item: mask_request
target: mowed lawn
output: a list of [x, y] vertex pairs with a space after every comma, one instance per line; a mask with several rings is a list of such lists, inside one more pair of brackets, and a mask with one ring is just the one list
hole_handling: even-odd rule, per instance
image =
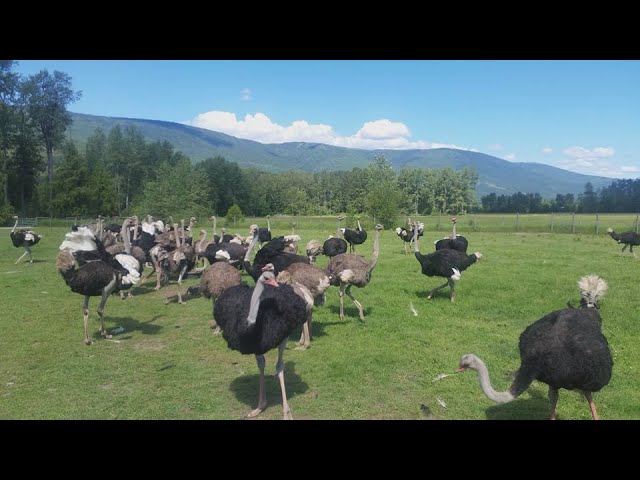
[[[290, 407], [295, 419], [393, 419], [424, 420], [545, 419], [548, 414], [547, 386], [537, 381], [513, 403], [497, 405], [483, 395], [475, 372], [453, 373], [462, 354], [475, 353], [487, 363], [494, 389], [506, 390], [519, 363], [518, 338], [525, 327], [544, 315], [580, 299], [576, 282], [583, 275], [598, 273], [610, 286], [599, 310], [614, 359], [613, 379], [594, 398], [601, 419], [640, 419], [640, 378], [636, 372], [640, 361], [640, 263], [605, 234], [494, 233], [458, 231], [469, 239], [469, 252], [480, 251], [484, 258], [461, 274], [455, 305], [449, 301], [447, 287], [429, 301], [426, 293], [445, 280], [423, 276], [413, 254], [406, 255], [392, 225], [381, 232], [380, 258], [367, 288], [351, 290], [365, 308], [366, 321], [359, 322], [355, 306], [346, 298], [346, 320], [338, 320], [338, 288], [330, 287], [325, 305], [315, 309], [312, 347], [306, 351], [295, 350], [299, 330], [292, 335], [285, 353], [285, 376]], [[122, 301], [116, 294], [106, 303], [106, 328], [125, 328], [110, 341], [98, 337], [97, 297], [92, 298], [90, 323], [95, 342], [91, 347], [83, 344], [82, 296], [71, 292], [55, 269], [55, 258], [66, 229], [43, 227], [36, 229], [46, 237], [33, 249], [35, 262], [13, 264], [22, 252], [11, 245], [8, 230], [0, 230], [0, 288], [0, 419], [240, 419], [258, 404], [258, 371], [254, 357], [228, 349], [223, 338], [211, 334], [212, 303], [204, 298], [191, 299], [185, 305], [165, 304], [166, 296], [176, 291], [175, 281], [155, 292], [155, 278], [134, 289], [135, 297]], [[279, 383], [273, 376], [277, 351], [267, 353], [267, 408], [257, 419], [282, 419]], [[557, 413], [560, 420], [591, 419], [589, 408], [582, 394], [561, 390]], [[336, 225], [330, 221], [325, 224], [302, 223], [299, 254], [311, 238], [324, 240]], [[424, 254], [433, 250], [433, 242], [444, 232], [427, 231], [419, 247]], [[364, 225], [370, 237], [357, 251], [370, 259], [374, 235], [372, 225]], [[182, 289], [200, 283], [198, 278], [188, 278]], [[244, 233], [251, 221], [232, 230]], [[291, 233], [284, 225], [273, 234]], [[318, 264], [325, 267], [328, 258], [321, 257]], [[251, 286], [254, 281], [242, 274]]]

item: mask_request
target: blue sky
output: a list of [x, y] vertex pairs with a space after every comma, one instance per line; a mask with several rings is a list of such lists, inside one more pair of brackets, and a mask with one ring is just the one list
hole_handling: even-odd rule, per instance
[[400, 60], [372, 61], [301, 61], [121, 60], [19, 60], [15, 71], [27, 75], [43, 69], [64, 71], [72, 77], [74, 89], [82, 91], [82, 99], [68, 107], [72, 112], [119, 117], [130, 117], [180, 122], [266, 143], [305, 141], [360, 148], [421, 148], [450, 147], [474, 150], [516, 162], [539, 162], [582, 173], [617, 178], [640, 178], [640, 61], [534, 61], [482, 60], [462, 61]]

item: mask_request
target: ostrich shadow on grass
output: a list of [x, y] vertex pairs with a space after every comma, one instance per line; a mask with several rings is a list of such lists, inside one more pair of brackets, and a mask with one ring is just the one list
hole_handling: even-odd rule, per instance
[[[332, 322], [313, 319], [312, 322], [312, 330], [311, 335], [313, 340], [318, 337], [322, 337], [327, 335], [326, 331], [326, 327], [334, 325], [341, 325], [345, 323], [342, 321], [334, 321]], [[303, 327], [301, 326], [293, 330], [288, 339], [297, 341], [300, 337], [302, 333]], [[356, 315], [357, 318], [357, 309], [355, 309]], [[345, 318], [347, 316], [345, 310]]]
[[[245, 414], [257, 407], [259, 391], [259, 373], [257, 365], [254, 360], [253, 368], [255, 369], [255, 374], [245, 374], [233, 380], [229, 388], [235, 395], [238, 400], [247, 406]], [[265, 411], [276, 408], [280, 414], [282, 411], [282, 399], [279, 380], [275, 374], [275, 365], [278, 357], [277, 348], [270, 351], [265, 354], [265, 388], [267, 400], [267, 406], [257, 418], [261, 417]], [[285, 360], [284, 375], [287, 399], [292, 411], [293, 416], [295, 419], [295, 396], [303, 394], [308, 391], [308, 386], [295, 371], [295, 363]]]
[[[144, 335], [154, 335], [160, 332], [162, 326], [151, 324], [156, 320], [162, 316], [158, 315], [145, 322], [141, 322], [130, 317], [112, 317], [105, 315], [105, 326], [110, 334], [116, 327], [120, 326], [125, 330], [120, 334], [113, 335], [113, 339], [130, 339], [131, 335], [126, 334], [137, 330]], [[100, 332], [95, 332], [93, 336], [96, 339], [101, 338]]]
[[529, 390], [519, 397], [508, 403], [494, 405], [486, 410], [486, 418], [489, 420], [544, 420], [548, 419], [550, 411], [550, 404], [547, 396], [535, 390]]

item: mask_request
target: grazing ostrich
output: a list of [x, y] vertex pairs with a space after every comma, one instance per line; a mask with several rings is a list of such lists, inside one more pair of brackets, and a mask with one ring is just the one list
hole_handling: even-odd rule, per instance
[[625, 244], [622, 249], [621, 256], [628, 245], [631, 252], [637, 259], [637, 257], [633, 251], [633, 246], [637, 246], [640, 245], [640, 235], [632, 231], [625, 232], [620, 234], [616, 234], [612, 228], [608, 228], [607, 231], [611, 237], [619, 243]]
[[278, 274], [277, 281], [281, 283], [292, 285], [296, 294], [297, 294], [307, 302], [307, 319], [303, 325], [303, 329], [299, 343], [298, 349], [306, 349], [310, 346], [310, 342], [312, 335], [312, 309], [314, 305], [320, 305], [324, 304], [325, 297], [324, 293], [329, 288], [330, 284], [329, 277], [325, 271], [314, 265], [303, 263], [294, 263]]
[[[227, 289], [241, 284], [241, 275], [239, 270], [227, 263], [221, 262], [216, 262], [209, 267], [202, 275], [200, 283], [200, 293], [210, 300], [211, 298], [214, 305], [217, 298]], [[220, 328], [217, 324], [214, 318], [213, 334], [217, 336], [220, 332]]]
[[559, 389], [580, 389], [588, 401], [593, 419], [599, 419], [591, 394], [598, 391], [608, 384], [611, 378], [613, 362], [607, 340], [601, 330], [602, 320], [597, 309], [599, 300], [607, 290], [607, 283], [595, 274], [579, 279], [578, 284], [581, 290], [581, 308], [569, 308], [552, 312], [527, 327], [520, 336], [519, 345], [521, 364], [514, 381], [507, 391], [497, 393], [491, 386], [487, 368], [483, 361], [474, 354], [466, 354], [461, 359], [457, 371], [463, 371], [468, 368], [478, 371], [480, 384], [484, 394], [490, 399], [500, 403], [510, 402], [526, 390], [535, 379], [549, 385], [550, 414], [548, 419], [555, 420]]
[[452, 221], [452, 234], [439, 240], [434, 242], [436, 250], [446, 249], [450, 249], [457, 250], [461, 252], [466, 253], [468, 246], [468, 242], [466, 238], [456, 233], [456, 224], [457, 220], [454, 216], [451, 221]]
[[420, 253], [417, 239], [418, 235], [418, 228], [414, 225], [414, 251], [416, 259], [420, 262], [423, 274], [430, 277], [435, 276], [447, 278], [447, 282], [435, 288], [429, 292], [427, 298], [430, 300], [436, 291], [448, 285], [451, 291], [451, 302], [455, 302], [455, 282], [460, 280], [462, 272], [483, 256], [480, 252], [476, 252], [472, 255], [467, 255], [457, 250], [447, 249], [437, 250], [431, 254], [425, 255]]
[[310, 240], [306, 246], [306, 254], [309, 259], [310, 263], [315, 263], [316, 257], [323, 253], [323, 245], [317, 240]]
[[10, 235], [14, 247], [18, 248], [23, 247], [25, 252], [16, 260], [15, 265], [27, 254], [29, 257], [29, 263], [33, 263], [32, 254], [30, 247], [36, 245], [41, 239], [43, 235], [37, 235], [34, 231], [22, 229], [16, 232], [16, 228], [18, 224], [19, 217], [14, 215], [15, 223]]
[[[84, 333], [84, 342], [89, 346], [92, 342], [89, 338], [88, 322], [89, 312], [89, 300], [91, 296], [102, 296], [97, 312], [100, 319], [100, 334], [106, 338], [112, 338], [107, 333], [104, 323], [104, 311], [105, 305], [111, 293], [130, 288], [134, 284], [138, 283], [140, 277], [138, 261], [130, 255], [125, 254], [109, 255], [104, 248], [100, 239], [94, 236], [90, 229], [81, 226], [77, 231], [67, 233], [59, 251], [56, 262], [57, 269], [72, 292], [78, 293], [84, 296], [83, 311]], [[88, 250], [95, 251], [100, 255], [98, 259], [76, 266], [78, 254]]]
[[331, 285], [339, 286], [340, 306], [340, 319], [344, 320], [344, 294], [346, 293], [359, 310], [359, 320], [364, 321], [363, 306], [355, 299], [350, 290], [353, 285], [359, 288], [365, 287], [370, 281], [372, 272], [377, 262], [379, 251], [379, 232], [384, 228], [380, 223], [374, 226], [375, 231], [372, 258], [369, 262], [363, 257], [358, 255], [345, 253], [333, 257], [329, 262], [326, 269], [329, 276]]
[[267, 215], [267, 228], [259, 228], [257, 224], [252, 224], [249, 228], [249, 232], [255, 236], [257, 235], [261, 248], [263, 244], [272, 240], [272, 236], [270, 226], [270, 215]]
[[239, 351], [243, 354], [254, 354], [260, 371], [258, 407], [248, 413], [246, 417], [255, 417], [267, 407], [264, 375], [265, 361], [264, 354], [277, 346], [279, 351], [276, 371], [281, 387], [284, 420], [293, 419], [286, 397], [283, 356], [288, 337], [294, 329], [303, 324], [306, 318], [307, 306], [306, 302], [296, 294], [291, 286], [278, 284], [273, 273], [273, 265], [267, 264], [253, 289], [243, 285], [231, 287], [224, 291], [215, 302], [214, 311], [214, 319], [222, 330], [222, 334], [230, 349]]
[[352, 230], [344, 228], [339, 229], [342, 234], [344, 238], [349, 244], [349, 252], [354, 254], [355, 250], [354, 245], [359, 245], [364, 243], [367, 237], [367, 232], [361, 228], [360, 222], [358, 218], [357, 222], [357, 226], [356, 230]]

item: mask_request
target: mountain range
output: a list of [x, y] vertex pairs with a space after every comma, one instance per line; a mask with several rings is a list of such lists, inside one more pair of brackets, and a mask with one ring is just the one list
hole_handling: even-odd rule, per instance
[[238, 138], [222, 133], [178, 123], [156, 120], [111, 117], [72, 113], [73, 124], [67, 128], [67, 136], [83, 148], [88, 138], [100, 127], [106, 135], [117, 123], [123, 128], [133, 126], [149, 141], [167, 141], [196, 163], [210, 157], [221, 156], [244, 167], [255, 167], [267, 171], [278, 172], [292, 170], [315, 172], [326, 170], [350, 170], [355, 167], [364, 168], [378, 155], [384, 155], [398, 171], [406, 165], [418, 168], [439, 168], [450, 167], [457, 170], [466, 167], [473, 167], [478, 173], [476, 192], [480, 196], [492, 193], [510, 195], [519, 191], [523, 193], [540, 193], [543, 198], [555, 198], [556, 194], [582, 194], [586, 183], [590, 182], [596, 190], [611, 184], [611, 178], [581, 174], [538, 163], [511, 162], [483, 153], [449, 148], [401, 150], [369, 150], [339, 147], [318, 143], [296, 142], [269, 144]]

